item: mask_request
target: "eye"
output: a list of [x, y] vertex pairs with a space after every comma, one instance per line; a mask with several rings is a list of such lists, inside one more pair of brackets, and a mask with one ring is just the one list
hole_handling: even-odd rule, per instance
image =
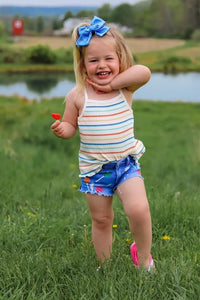
[[112, 57], [107, 57], [106, 60], [109, 61], [113, 59]]
[[93, 59], [88, 62], [93, 63], [97, 62], [97, 59]]

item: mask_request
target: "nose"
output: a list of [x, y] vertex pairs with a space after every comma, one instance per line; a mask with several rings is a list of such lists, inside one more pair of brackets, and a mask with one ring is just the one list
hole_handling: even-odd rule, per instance
[[100, 60], [99, 62], [99, 66], [98, 64], [99, 68], [103, 68], [107, 66], [106, 65], [105, 60]]

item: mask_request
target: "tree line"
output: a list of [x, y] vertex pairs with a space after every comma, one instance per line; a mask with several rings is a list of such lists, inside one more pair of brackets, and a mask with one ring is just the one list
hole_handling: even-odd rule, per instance
[[[68, 9], [62, 18], [39, 16], [36, 18], [23, 17], [25, 25], [25, 34], [41, 34], [52, 35], [54, 30], [62, 28], [64, 21], [70, 18], [84, 18], [82, 17], [92, 18], [95, 14], [108, 22], [121, 24], [120, 25], [129, 27], [133, 32], [126, 34], [131, 37], [148, 37], [171, 38], [176, 38], [189, 39], [195, 36], [197, 40], [200, 40], [200, 0], [146, 0], [132, 5], [127, 3], [123, 3], [117, 6], [113, 7], [108, 3], [104, 4], [96, 10], [81, 10], [75, 14]], [[3, 26], [2, 22], [0, 22], [0, 36], [2, 31], [12, 25], [6, 16], [6, 19], [1, 21], [7, 22], [9, 21], [9, 26]]]
[[[172, 38], [181, 38], [190, 39], [195, 30], [200, 29], [200, 0], [146, 0], [133, 5], [126, 3], [124, 3], [113, 8], [108, 3], [104, 4], [97, 10], [96, 14], [108, 22], [118, 23], [121, 25], [127, 26], [133, 29], [133, 36], [150, 36]], [[63, 19], [67, 19], [71, 17], [85, 17], [92, 16], [96, 13], [93, 11], [87, 11], [83, 10], [74, 15], [71, 11], [67, 11]]]

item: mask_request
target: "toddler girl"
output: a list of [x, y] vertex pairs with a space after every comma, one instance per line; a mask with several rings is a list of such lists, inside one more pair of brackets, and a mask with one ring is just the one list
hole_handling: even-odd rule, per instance
[[95, 16], [90, 24], [81, 24], [73, 31], [74, 53], [74, 67], [76, 79], [76, 85], [67, 96], [66, 105], [62, 121], [54, 122], [51, 127], [53, 133], [58, 137], [67, 139], [73, 137], [79, 127], [80, 139], [79, 164], [80, 169], [81, 185], [80, 191], [84, 192], [89, 208], [92, 221], [92, 235], [94, 246], [98, 259], [102, 261], [109, 258], [112, 250], [112, 224], [114, 215], [112, 205], [112, 200], [115, 190], [122, 203], [125, 212], [128, 217], [130, 230], [136, 242], [131, 245], [131, 253], [134, 265], [145, 267], [149, 270], [153, 267], [153, 260], [150, 253], [152, 237], [150, 210], [138, 161], [145, 151], [145, 147], [141, 141], [134, 138], [134, 123], [133, 112], [131, 108], [133, 93], [150, 79], [150, 71], [147, 67], [140, 65], [133, 65], [132, 56], [128, 49], [122, 36], [115, 28], [108, 27], [102, 19]]

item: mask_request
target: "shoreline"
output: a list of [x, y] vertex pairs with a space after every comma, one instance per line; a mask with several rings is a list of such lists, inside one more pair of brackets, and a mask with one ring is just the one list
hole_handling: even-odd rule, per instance
[[[70, 73], [74, 72], [73, 66], [46, 65], [29, 65], [25, 66], [25, 64], [23, 67], [12, 65], [12, 66], [3, 64], [5, 65], [0, 65], [0, 74], [8, 73], [15, 74], [19, 73], [23, 74], [30, 73], [49, 73], [47, 72], [56, 73]], [[195, 67], [196, 66], [186, 67], [188, 68], [181, 66], [175, 65], [170, 66], [172, 65], [166, 66], [168, 65], [162, 66], [153, 66], [146, 64], [145, 65], [150, 68], [151, 72], [170, 73], [179, 73], [196, 72], [200, 72], [200, 68], [199, 66]]]

